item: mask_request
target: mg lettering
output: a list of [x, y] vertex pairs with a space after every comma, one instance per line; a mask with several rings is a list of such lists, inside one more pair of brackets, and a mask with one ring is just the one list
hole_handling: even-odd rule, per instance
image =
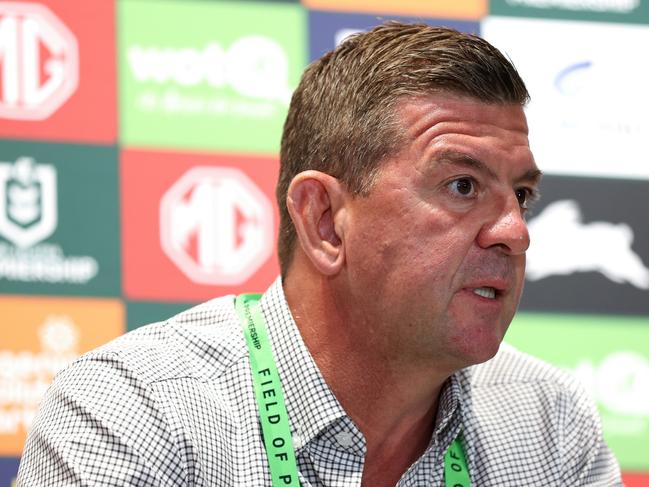
[[236, 285], [244, 282], [262, 266], [273, 252], [273, 218], [272, 207], [268, 199], [244, 173], [234, 168], [198, 167], [188, 171], [162, 197], [160, 215], [161, 245], [165, 253], [191, 281], [202, 284], [219, 285]]
[[33, 3], [24, 3], [2, 2], [0, 6], [0, 74], [2, 86], [0, 90], [0, 117], [5, 119], [24, 120], [42, 120], [48, 118], [75, 92], [78, 84], [78, 47], [76, 39], [66, 26], [46, 7]]

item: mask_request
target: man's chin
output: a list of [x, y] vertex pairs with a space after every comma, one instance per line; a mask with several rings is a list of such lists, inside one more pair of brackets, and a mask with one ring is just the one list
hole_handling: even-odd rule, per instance
[[493, 358], [498, 353], [505, 334], [492, 328], [488, 330], [484, 330], [480, 333], [476, 332], [471, 336], [467, 336], [464, 340], [459, 343], [458, 356], [465, 362], [465, 366], [474, 365], [485, 362]]

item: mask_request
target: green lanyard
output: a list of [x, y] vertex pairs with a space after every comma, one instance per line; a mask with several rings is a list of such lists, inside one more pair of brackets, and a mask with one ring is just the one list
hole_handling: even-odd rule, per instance
[[[250, 354], [250, 362], [257, 405], [273, 486], [299, 486], [298, 472], [284, 397], [278, 371], [274, 359], [264, 320], [257, 304], [260, 298], [260, 294], [242, 294], [236, 298], [235, 305]], [[470, 479], [464, 453], [458, 436], [451, 444], [444, 457], [444, 474], [446, 487], [470, 487]]]
[[292, 439], [282, 387], [265, 326], [265, 322], [257, 304], [260, 298], [260, 294], [243, 294], [236, 299], [235, 304], [250, 354], [250, 362], [256, 399], [267, 457], [270, 469], [273, 486], [299, 486], [298, 473]]
[[444, 469], [445, 485], [448, 487], [470, 487], [470, 478], [467, 464], [463, 449], [460, 441], [460, 437], [458, 435], [450, 445], [444, 457]]

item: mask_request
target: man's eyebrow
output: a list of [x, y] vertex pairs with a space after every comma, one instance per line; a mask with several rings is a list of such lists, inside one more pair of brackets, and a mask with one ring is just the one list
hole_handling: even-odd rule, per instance
[[444, 151], [437, 157], [438, 163], [451, 165], [468, 167], [483, 173], [487, 175], [491, 179], [497, 179], [496, 173], [488, 166], [483, 162], [467, 154], [453, 151]]
[[530, 170], [528, 171], [520, 177], [516, 179], [516, 183], [524, 182], [528, 182], [538, 186], [543, 175], [541, 170], [537, 168], [537, 169]]
[[[446, 151], [437, 156], [438, 163], [469, 167], [487, 175], [491, 179], [497, 179], [497, 175], [487, 164], [464, 153], [453, 151]], [[515, 179], [517, 183], [528, 182], [535, 185], [539, 183], [543, 173], [537, 168], [526, 171], [523, 175]]]

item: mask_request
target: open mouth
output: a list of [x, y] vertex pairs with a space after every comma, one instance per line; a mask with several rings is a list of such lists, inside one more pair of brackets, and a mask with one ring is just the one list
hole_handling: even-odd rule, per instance
[[495, 288], [491, 287], [479, 287], [481, 288], [476, 288], [472, 290], [474, 293], [482, 297], [489, 299], [495, 299], [497, 294], [497, 292]]

